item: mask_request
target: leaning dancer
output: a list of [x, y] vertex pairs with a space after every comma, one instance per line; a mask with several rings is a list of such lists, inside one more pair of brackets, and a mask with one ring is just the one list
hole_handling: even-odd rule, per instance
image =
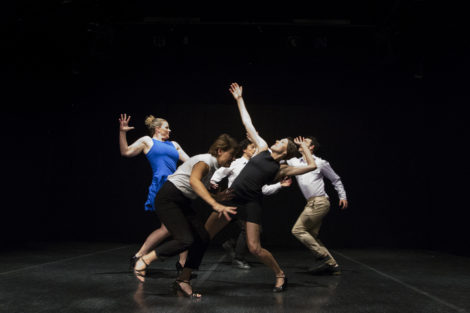
[[[277, 141], [269, 150], [267, 144], [258, 134], [252, 122], [242, 97], [242, 87], [235, 83], [230, 86], [230, 91], [237, 102], [241, 118], [249, 137], [259, 148], [259, 153], [248, 162], [231, 186], [235, 198], [223, 204], [237, 206], [237, 217], [245, 222], [246, 230], [247, 244], [250, 252], [274, 271], [276, 281], [272, 292], [283, 292], [287, 287], [287, 279], [284, 272], [270, 252], [262, 247], [260, 241], [260, 229], [262, 210], [261, 204], [262, 192], [262, 186], [271, 182], [280, 180], [282, 177], [302, 174], [316, 169], [315, 161], [302, 138], [296, 138], [295, 143], [286, 138]], [[227, 225], [228, 221], [218, 218], [217, 214], [212, 213], [207, 221], [205, 226], [211, 238]], [[284, 164], [280, 165], [280, 161], [290, 159], [295, 155], [297, 148], [296, 143], [302, 147], [304, 157], [307, 161], [307, 165], [302, 167], [295, 167]], [[192, 270], [185, 267], [179, 279], [189, 279]], [[203, 253], [194, 254], [189, 251], [187, 263], [194, 258], [202, 258]]]
[[[191, 199], [195, 199], [199, 196], [210, 205], [219, 217], [223, 216], [230, 221], [230, 214], [236, 214], [236, 208], [222, 205], [213, 198], [207, 189], [210, 185], [210, 179], [217, 168], [221, 166], [229, 166], [233, 159], [233, 155], [237, 144], [233, 138], [226, 134], [221, 134], [209, 149], [209, 153], [193, 156], [179, 167], [174, 174], [170, 176], [158, 193], [155, 202], [158, 217], [164, 223], [171, 234], [171, 239], [157, 246], [155, 250], [139, 258], [136, 263], [135, 270], [136, 276], [140, 281], [144, 281], [145, 271], [149, 264], [159, 258], [164, 258], [172, 256], [189, 249], [189, 255], [193, 254], [195, 257], [186, 260], [183, 272], [199, 268], [202, 258], [199, 254], [204, 251], [209, 242], [209, 236], [204, 227], [203, 221], [199, 219], [191, 205]], [[193, 292], [189, 283], [190, 275], [185, 279], [178, 278], [173, 285], [175, 291], [181, 291], [185, 296], [196, 297], [201, 297]]]
[[[316, 138], [308, 135], [305, 139], [317, 165], [318, 169], [312, 172], [296, 176], [299, 188], [307, 201], [303, 211], [298, 218], [291, 231], [294, 236], [311, 251], [317, 262], [307, 270], [313, 274], [326, 274], [337, 275], [341, 274], [340, 268], [334, 258], [318, 237], [323, 218], [326, 216], [330, 208], [330, 201], [324, 187], [324, 176], [333, 184], [339, 198], [339, 205], [341, 209], [346, 209], [348, 206], [345, 189], [340, 178], [332, 168], [329, 162], [318, 157], [312, 154], [319, 148], [319, 144]], [[287, 161], [287, 164], [294, 166], [302, 166], [306, 162], [304, 158], [293, 158]]]
[[[228, 184], [227, 186], [229, 189], [236, 178], [252, 157], [258, 153], [257, 147], [247, 139], [240, 141], [239, 148], [242, 154], [240, 157], [233, 161], [230, 167], [221, 167], [215, 172], [211, 179], [211, 187], [217, 189], [220, 181], [226, 177], [228, 177]], [[245, 224], [242, 220], [237, 220], [241, 230], [236, 239], [232, 238], [226, 241], [222, 245], [229, 253], [233, 251], [230, 255], [232, 259], [232, 266], [241, 269], [250, 269], [251, 267], [245, 257], [248, 251], [246, 241], [246, 231]], [[286, 177], [282, 181], [269, 185], [264, 185], [262, 188], [262, 192], [264, 196], [272, 195], [278, 192], [282, 188], [291, 186], [292, 178]]]
[[[154, 199], [157, 193], [169, 175], [175, 172], [178, 160], [185, 161], [189, 159], [189, 157], [177, 142], [169, 140], [171, 130], [167, 121], [161, 118], [156, 118], [151, 115], [146, 118], [145, 123], [151, 135], [140, 138], [130, 145], [127, 142], [127, 132], [135, 128], [128, 125], [131, 117], [124, 114], [119, 118], [120, 128], [119, 142], [121, 155], [127, 157], [134, 157], [143, 152], [150, 163], [153, 173], [152, 182], [149, 187], [148, 196], [145, 206], [145, 211], [155, 211]], [[169, 236], [168, 231], [163, 223], [160, 228], [152, 232], [148, 237], [140, 249], [130, 260], [130, 268], [134, 268], [136, 260], [141, 256], [148, 253], [160, 242]], [[187, 253], [185, 252], [180, 255], [180, 259], [177, 263], [177, 269], [183, 265], [186, 259]]]

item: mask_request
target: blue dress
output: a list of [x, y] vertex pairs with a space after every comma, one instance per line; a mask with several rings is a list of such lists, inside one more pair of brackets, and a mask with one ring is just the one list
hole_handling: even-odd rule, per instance
[[179, 158], [179, 154], [171, 141], [165, 141], [163, 142], [152, 138], [153, 142], [153, 145], [146, 155], [147, 158], [151, 166], [153, 173], [152, 183], [149, 187], [148, 197], [145, 206], [145, 211], [155, 211], [154, 203], [156, 194], [167, 179], [168, 176], [174, 173], [177, 167], [177, 162]]

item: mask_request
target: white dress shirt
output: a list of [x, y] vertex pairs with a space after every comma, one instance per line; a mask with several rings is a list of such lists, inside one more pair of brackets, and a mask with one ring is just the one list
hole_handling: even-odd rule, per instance
[[[248, 162], [249, 160], [242, 156], [231, 163], [230, 167], [221, 167], [217, 170], [216, 170], [211, 179], [210, 178], [211, 183], [218, 183], [224, 178], [228, 176], [228, 187], [230, 187], [236, 178]], [[271, 195], [275, 193], [282, 188], [281, 183], [280, 182], [273, 184], [269, 185], [265, 185], [261, 188], [264, 195]]]
[[[312, 155], [318, 168], [313, 171], [301, 175], [297, 175], [296, 178], [300, 189], [305, 198], [308, 199], [315, 196], [324, 196], [328, 197], [324, 189], [324, 183], [323, 178], [325, 177], [329, 179], [337, 192], [339, 199], [346, 200], [346, 192], [339, 176], [334, 171], [328, 162], [314, 155]], [[291, 166], [307, 166], [307, 162], [302, 158], [293, 158], [287, 161], [287, 164]]]

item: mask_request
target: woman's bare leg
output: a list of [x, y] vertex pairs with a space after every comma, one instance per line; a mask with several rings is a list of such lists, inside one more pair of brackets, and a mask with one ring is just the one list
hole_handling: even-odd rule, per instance
[[[160, 228], [152, 232], [146, 239], [146, 240], [139, 250], [135, 255], [136, 257], [140, 257], [143, 255], [145, 255], [151, 251], [161, 242], [165, 239], [171, 235], [163, 223]], [[186, 251], [185, 251], [179, 254], [179, 262], [183, 267], [186, 261], [188, 252]]]
[[216, 234], [222, 230], [229, 222], [228, 220], [223, 217], [218, 218], [218, 213], [216, 212], [212, 212], [207, 220], [205, 224], [205, 228], [209, 234], [211, 240], [214, 238]]
[[179, 254], [179, 262], [182, 267], [184, 267], [184, 265], [185, 265], [188, 254], [188, 250], [184, 251]]
[[144, 243], [141, 247], [139, 251], [134, 255], [137, 257], [141, 257], [139, 256], [145, 255], [151, 251], [161, 242], [165, 239], [170, 236], [169, 232], [163, 223], [162, 225], [161, 223], [161, 227], [152, 232], [146, 239]]
[[285, 275], [283, 271], [271, 253], [267, 250], [261, 247], [260, 238], [260, 225], [250, 222], [246, 222], [246, 228], [247, 244], [250, 252], [266, 265], [274, 271], [276, 278], [276, 282], [275, 286], [278, 287], [282, 286], [284, 282]]

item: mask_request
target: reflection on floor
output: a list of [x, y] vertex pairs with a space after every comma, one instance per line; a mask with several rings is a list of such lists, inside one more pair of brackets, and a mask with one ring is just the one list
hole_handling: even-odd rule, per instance
[[341, 250], [332, 252], [342, 267], [342, 276], [310, 275], [306, 270], [313, 262], [308, 251], [301, 249], [271, 248], [273, 253], [289, 278], [289, 286], [285, 292], [277, 294], [271, 292], [275, 277], [267, 267], [250, 257], [252, 268], [248, 270], [234, 269], [222, 249], [212, 248], [207, 254], [196, 279], [192, 281], [195, 290], [203, 294], [203, 299], [193, 300], [176, 296], [170, 287], [175, 278], [175, 259], [153, 263], [145, 284], [140, 283], [128, 270], [128, 258], [137, 249], [137, 245], [128, 245], [104, 243], [64, 243], [36, 245], [23, 249], [12, 250], [0, 253], [0, 312], [16, 313], [43, 312], [161, 312], [300, 312], [415, 312], [470, 312], [470, 258], [428, 251], [396, 250]]

